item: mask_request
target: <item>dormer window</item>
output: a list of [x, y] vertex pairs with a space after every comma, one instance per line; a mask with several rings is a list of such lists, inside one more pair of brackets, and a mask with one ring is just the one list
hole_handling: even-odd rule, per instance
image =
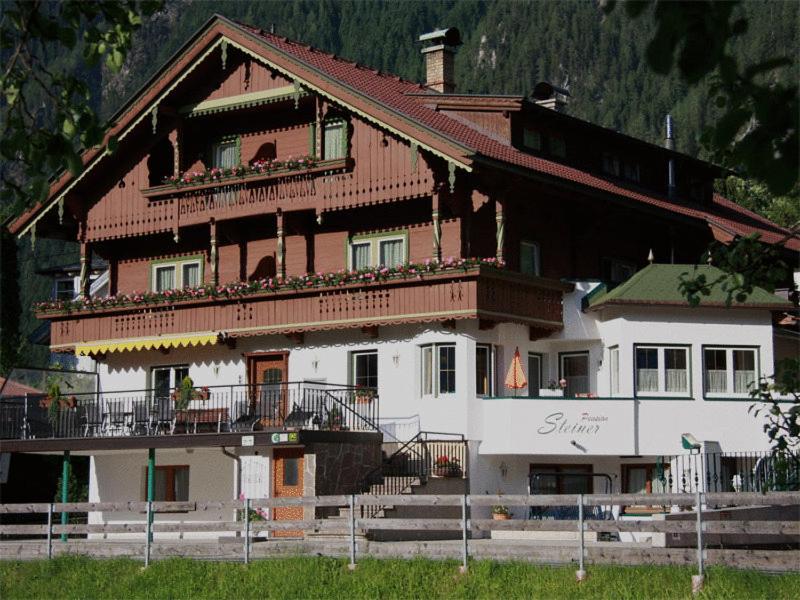
[[523, 132], [523, 144], [528, 150], [541, 151], [542, 149], [542, 137], [540, 132], [535, 129], [525, 128]]
[[616, 177], [620, 177], [620, 161], [618, 156], [610, 153], [603, 153], [603, 172]]
[[328, 119], [323, 124], [323, 141], [322, 156], [324, 160], [330, 160], [344, 158], [347, 154], [347, 123], [342, 119]]
[[638, 163], [630, 162], [626, 162], [624, 166], [624, 175], [627, 180], [639, 183], [640, 179], [640, 168]]
[[563, 137], [550, 137], [549, 142], [549, 146], [550, 154], [556, 157], [562, 158], [566, 158], [566, 143]]

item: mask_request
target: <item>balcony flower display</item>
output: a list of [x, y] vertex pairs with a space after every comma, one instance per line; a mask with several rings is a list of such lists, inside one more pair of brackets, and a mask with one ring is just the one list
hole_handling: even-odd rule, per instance
[[422, 263], [408, 263], [390, 267], [369, 267], [358, 270], [342, 270], [327, 273], [321, 272], [309, 273], [299, 276], [261, 278], [245, 282], [236, 282], [220, 285], [204, 284], [199, 286], [153, 292], [135, 292], [102, 297], [87, 297], [70, 300], [59, 300], [39, 302], [35, 306], [35, 310], [41, 313], [101, 310], [105, 308], [147, 306], [169, 304], [207, 299], [236, 299], [244, 297], [294, 290], [294, 291], [342, 286], [352, 284], [369, 284], [395, 280], [414, 279], [422, 280], [425, 276], [457, 271], [465, 272], [473, 268], [482, 266], [500, 269], [504, 268], [504, 263], [493, 257], [487, 258], [449, 258], [443, 261], [429, 260]]
[[180, 386], [173, 391], [171, 397], [175, 404], [176, 410], [184, 410], [188, 408], [189, 404], [192, 400], [200, 400], [204, 402], [208, 400], [210, 392], [207, 386], [200, 388], [195, 388], [193, 380], [187, 375], [181, 382]]
[[433, 467], [433, 475], [436, 477], [460, 477], [462, 474], [462, 469], [459, 460], [455, 457], [449, 457], [445, 455], [441, 455], [436, 458]]
[[286, 160], [270, 159], [258, 159], [247, 165], [240, 164], [230, 167], [214, 167], [209, 169], [188, 171], [179, 176], [168, 176], [163, 178], [163, 184], [178, 187], [191, 186], [206, 183], [221, 183], [233, 179], [244, 179], [250, 176], [267, 174], [284, 171], [293, 171], [312, 168], [317, 164], [318, 159], [310, 154], [298, 157], [289, 156]]

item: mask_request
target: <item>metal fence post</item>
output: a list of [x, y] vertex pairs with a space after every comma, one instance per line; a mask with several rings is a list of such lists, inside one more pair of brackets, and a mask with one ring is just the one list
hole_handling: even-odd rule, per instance
[[245, 537], [244, 544], [244, 563], [249, 565], [250, 557], [250, 499], [246, 497], [244, 507], [244, 521], [245, 525], [244, 536]]
[[462, 497], [462, 564], [459, 570], [462, 574], [466, 574], [468, 570], [468, 529], [469, 527], [467, 511], [468, 503], [468, 497], [465, 493]]
[[576, 573], [576, 578], [577, 582], [581, 582], [585, 580], [587, 576], [585, 569], [584, 559], [585, 555], [584, 515], [584, 505], [583, 494], [578, 494], [577, 506], [578, 510], [579, 558], [579, 569]]
[[151, 550], [152, 534], [152, 501], [148, 499], [146, 510], [146, 533], [145, 556], [145, 567], [149, 566]]
[[698, 594], [703, 590], [704, 584], [704, 568], [703, 545], [703, 538], [702, 505], [703, 495], [698, 486], [696, 493], [696, 505], [697, 515], [696, 524], [697, 546], [697, 552], [698, 574], [692, 577], [692, 594]]
[[54, 509], [54, 505], [51, 503], [48, 508], [47, 523], [47, 555], [48, 559], [52, 559], [53, 550], [52, 537], [53, 515]]
[[351, 494], [349, 498], [350, 526], [350, 562], [348, 567], [351, 571], [356, 569], [356, 551], [355, 528], [355, 495]]

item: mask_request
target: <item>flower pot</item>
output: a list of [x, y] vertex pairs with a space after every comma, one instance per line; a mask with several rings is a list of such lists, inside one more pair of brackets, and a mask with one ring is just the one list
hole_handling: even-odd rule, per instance
[[434, 466], [432, 472], [433, 477], [441, 478], [454, 477], [460, 477], [462, 473], [460, 466], [451, 464], [447, 464], [449, 465]]
[[511, 516], [510, 514], [504, 513], [493, 513], [492, 516], [493, 520], [500, 520], [498, 521], [510, 520]]

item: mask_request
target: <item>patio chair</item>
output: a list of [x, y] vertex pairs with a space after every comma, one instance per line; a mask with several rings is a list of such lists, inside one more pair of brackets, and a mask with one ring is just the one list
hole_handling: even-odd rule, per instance
[[149, 435], [153, 424], [150, 413], [148, 400], [133, 401], [133, 420], [132, 433], [135, 435], [143, 431], [145, 435]]
[[286, 427], [310, 428], [313, 426], [316, 415], [313, 411], [303, 410], [295, 403], [293, 403], [292, 411], [287, 416], [284, 422]]
[[174, 432], [176, 423], [176, 414], [174, 404], [170, 398], [161, 398], [156, 401], [154, 414], [155, 430], [159, 432], [169, 432], [170, 434]]
[[227, 426], [229, 431], [240, 431], [244, 430], [249, 431], [252, 426], [253, 418], [249, 412], [249, 406], [250, 402], [246, 399], [233, 401], [228, 415], [229, 417]]
[[83, 437], [90, 437], [90, 432], [92, 437], [103, 435], [105, 428], [105, 424], [101, 401], [92, 401], [87, 404], [79, 404], [78, 409], [79, 421], [83, 429]]
[[109, 400], [107, 403], [107, 420], [109, 429], [113, 430], [115, 434], [120, 434], [131, 428], [131, 423], [130, 419], [132, 415], [127, 409], [127, 402], [124, 400]]

